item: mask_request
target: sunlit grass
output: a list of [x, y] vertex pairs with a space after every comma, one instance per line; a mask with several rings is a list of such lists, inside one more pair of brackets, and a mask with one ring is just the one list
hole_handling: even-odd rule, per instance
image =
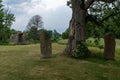
[[[65, 45], [62, 45], [55, 43], [52, 45], [53, 51], [53, 57], [49, 59], [40, 59], [40, 49], [39, 44], [27, 45], [6, 46], [0, 46], [0, 80], [120, 80], [120, 52], [117, 47], [116, 52], [116, 60], [114, 61], [105, 61], [104, 59], [93, 56], [87, 59], [83, 60], [77, 60], [60, 54], [64, 51]], [[93, 47], [89, 47], [90, 51], [94, 53], [98, 53], [101, 51], [97, 48]]]
[[56, 43], [66, 45], [68, 41], [68, 39], [62, 39], [60, 40]]

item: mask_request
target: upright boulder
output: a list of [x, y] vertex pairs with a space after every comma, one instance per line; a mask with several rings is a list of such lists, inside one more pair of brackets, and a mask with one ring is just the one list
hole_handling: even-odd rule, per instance
[[115, 60], [115, 48], [116, 44], [114, 34], [112, 33], [108, 33], [108, 34], [104, 36], [104, 44], [105, 42], [104, 55], [105, 59], [110, 60]]
[[46, 32], [48, 31], [43, 30], [40, 35], [40, 41], [41, 45], [40, 43], [41, 53], [41, 58], [50, 58], [52, 55], [52, 47], [50, 37], [48, 33]]

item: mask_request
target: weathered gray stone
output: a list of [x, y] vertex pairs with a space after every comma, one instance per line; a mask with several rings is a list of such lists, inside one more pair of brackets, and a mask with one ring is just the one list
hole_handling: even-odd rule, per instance
[[40, 43], [41, 53], [41, 58], [50, 58], [52, 55], [52, 48], [51, 41], [49, 35], [46, 31], [42, 31], [40, 35], [40, 41], [41, 45]]
[[19, 44], [23, 44], [25, 42], [24, 38], [24, 36], [25, 38], [24, 33], [19, 33], [15, 34], [12, 34], [10, 38], [10, 40], [12, 43]]
[[105, 59], [110, 60], [115, 60], [115, 48], [116, 44], [114, 34], [112, 33], [108, 33], [108, 34], [104, 36], [105, 47], [104, 50], [104, 55]]

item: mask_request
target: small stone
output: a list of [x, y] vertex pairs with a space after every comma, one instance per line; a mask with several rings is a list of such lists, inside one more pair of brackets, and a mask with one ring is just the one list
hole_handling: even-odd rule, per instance
[[104, 44], [105, 42], [104, 55], [105, 59], [110, 60], [115, 60], [115, 48], [116, 44], [114, 34], [112, 33], [108, 33], [108, 34], [104, 36]]

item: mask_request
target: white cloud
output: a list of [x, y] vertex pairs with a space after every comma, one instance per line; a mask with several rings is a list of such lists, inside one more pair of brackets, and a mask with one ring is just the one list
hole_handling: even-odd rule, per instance
[[21, 3], [20, 4], [16, 3], [18, 4], [11, 4], [9, 5], [11, 10], [15, 15], [16, 16], [16, 20], [12, 27], [18, 30], [25, 30], [25, 28], [30, 18], [34, 15], [38, 14], [43, 17], [44, 25], [45, 28], [50, 29], [57, 29], [57, 31], [62, 32], [68, 27], [69, 21], [71, 16], [71, 12], [70, 8], [66, 6], [66, 4], [67, 0], [30, 0], [32, 1], [28, 0], [27, 1], [25, 0], [21, 0]]
[[61, 6], [66, 5], [66, 0], [42, 0], [42, 4], [46, 5], [46, 8], [49, 9], [55, 9]]
[[17, 30], [22, 30], [20, 31], [26, 30], [26, 26], [29, 20], [26, 16], [27, 15], [18, 15], [17, 17], [16, 15], [16, 20], [12, 26], [12, 28], [16, 29]]

